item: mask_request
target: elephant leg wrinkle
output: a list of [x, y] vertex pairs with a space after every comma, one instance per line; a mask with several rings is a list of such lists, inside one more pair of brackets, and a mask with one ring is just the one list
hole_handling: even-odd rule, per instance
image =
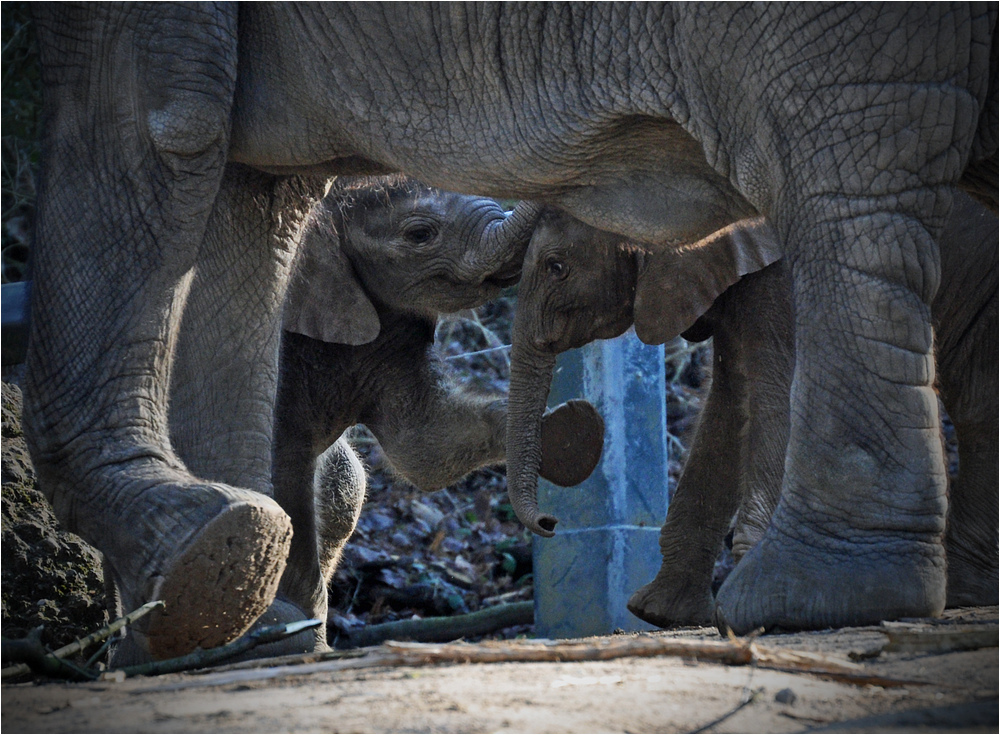
[[[736, 632], [743, 633], [765, 625], [794, 629], [873, 624], [887, 619], [938, 615], [944, 609], [946, 568], [944, 542], [947, 487], [937, 402], [931, 383], [934, 377], [930, 312], [917, 287], [935, 278], [933, 235], [908, 216], [857, 217], [813, 226], [791, 225], [789, 240], [838, 243], [824, 267], [793, 265], [796, 358], [790, 405], [790, 429], [783, 484], [776, 511], [761, 543], [746, 555], [718, 592], [717, 615]], [[892, 256], [908, 247], [928, 254], [924, 279], [916, 272], [915, 259]], [[876, 242], [888, 255], [874, 265], [865, 248], [850, 247], [853, 242]], [[822, 407], [838, 405], [840, 418], [821, 417]]]

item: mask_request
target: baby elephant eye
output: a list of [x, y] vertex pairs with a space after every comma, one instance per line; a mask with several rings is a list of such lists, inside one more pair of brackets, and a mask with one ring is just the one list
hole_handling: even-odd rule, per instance
[[558, 279], [564, 278], [568, 271], [568, 267], [561, 261], [555, 258], [551, 258], [546, 261], [546, 269], [550, 275]]
[[436, 231], [428, 225], [413, 225], [405, 230], [404, 235], [409, 241], [415, 244], [422, 244], [427, 242], [435, 237]]

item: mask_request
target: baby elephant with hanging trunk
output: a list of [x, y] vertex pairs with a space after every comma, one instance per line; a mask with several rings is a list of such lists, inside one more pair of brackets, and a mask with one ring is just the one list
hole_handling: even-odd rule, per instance
[[[324, 199], [306, 235], [286, 301], [275, 422], [273, 478], [276, 498], [291, 518], [295, 534], [278, 595], [311, 616], [326, 619], [326, 587], [341, 552], [358, 519], [365, 492], [364, 472], [358, 459], [340, 435], [354, 423], [364, 423], [376, 437], [397, 473], [424, 491], [448, 486], [478, 467], [505, 462], [506, 394], [460, 388], [433, 345], [438, 314], [480, 306], [516, 282], [538, 210], [524, 203], [508, 215], [494, 200], [440, 191], [403, 177], [342, 183]], [[603, 427], [592, 405], [577, 400], [546, 415], [543, 443], [548, 478], [564, 486], [580, 483], [595, 466], [603, 438]], [[586, 438], [583, 446], [565, 441], [569, 427]]]
[[[514, 326], [508, 438], [509, 491], [520, 500], [514, 508], [537, 531], [550, 536], [556, 519], [539, 511], [535, 498], [538, 418], [543, 410], [556, 354], [596, 339], [617, 336], [634, 323], [638, 336], [648, 343], [662, 342], [681, 332], [691, 340], [714, 336], [713, 382], [683, 474], [671, 502], [661, 536], [662, 566], [656, 578], [633, 595], [628, 608], [639, 617], [658, 626], [707, 623], [713, 616], [712, 566], [735, 513], [734, 553], [740, 558], [762, 538], [780, 498], [789, 428], [789, 395], [795, 360], [792, 332], [791, 282], [772, 230], [763, 220], [744, 221], [670, 256], [651, 256], [641, 247], [552, 211], [544, 213], [526, 257]], [[998, 385], [997, 302], [997, 217], [963, 194], [958, 196], [940, 245], [942, 282], [933, 304], [940, 394], [956, 428], [960, 453], [959, 475], [950, 488], [947, 597], [949, 606], [997, 603], [997, 416]]]

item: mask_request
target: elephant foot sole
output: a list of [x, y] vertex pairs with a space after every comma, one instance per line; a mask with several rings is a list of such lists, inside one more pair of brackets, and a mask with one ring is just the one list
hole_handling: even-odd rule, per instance
[[744, 557], [720, 588], [716, 601], [715, 622], [721, 631], [731, 630], [740, 635], [759, 629], [805, 630], [870, 625], [903, 617], [935, 617], [943, 611], [945, 599], [945, 558], [943, 545], [938, 541], [919, 542], [909, 538], [862, 544], [845, 542], [835, 550], [807, 544], [775, 531], [773, 525], [767, 536]]
[[627, 604], [628, 610], [639, 619], [661, 628], [684, 626], [700, 626], [709, 624], [712, 619], [713, 600], [710, 591], [710, 580], [706, 580], [704, 586], [700, 589], [688, 582], [684, 583], [658, 575], [653, 581], [642, 587], [631, 596]]
[[233, 499], [194, 535], [172, 560], [155, 584], [152, 599], [162, 599], [166, 606], [153, 614], [144, 633], [150, 654], [157, 660], [186, 654], [197, 648], [207, 649], [230, 642], [249, 629], [256, 619], [268, 609], [276, 594], [291, 540], [291, 522], [280, 507], [269, 497]]

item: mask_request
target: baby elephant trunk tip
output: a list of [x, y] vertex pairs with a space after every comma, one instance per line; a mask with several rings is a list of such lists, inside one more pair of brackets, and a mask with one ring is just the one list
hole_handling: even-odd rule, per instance
[[523, 524], [532, 532], [542, 537], [549, 538], [554, 537], [554, 531], [558, 521], [555, 517], [547, 514], [536, 514], [533, 517], [522, 519]]

